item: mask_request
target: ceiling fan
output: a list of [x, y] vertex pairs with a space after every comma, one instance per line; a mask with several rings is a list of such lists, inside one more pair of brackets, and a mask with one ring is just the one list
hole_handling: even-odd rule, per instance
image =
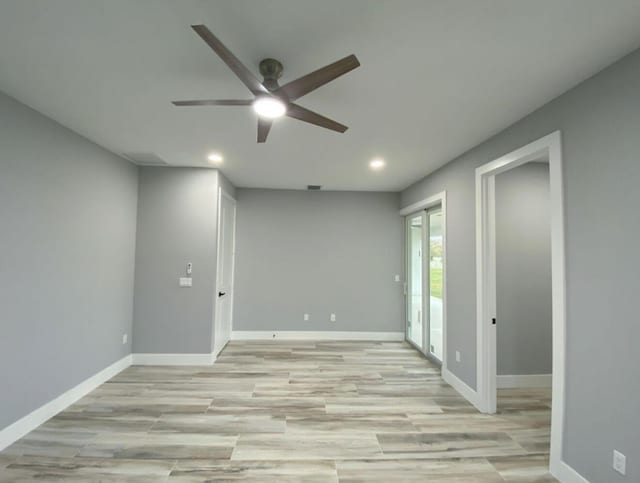
[[328, 129], [342, 133], [348, 129], [346, 126], [292, 102], [361, 65], [355, 55], [350, 55], [344, 58], [281, 86], [277, 83], [283, 72], [283, 66], [279, 61], [270, 58], [262, 60], [259, 65], [259, 69], [264, 79], [261, 83], [205, 25], [192, 25], [193, 29], [227, 65], [254, 95], [254, 99], [241, 100], [233, 99], [209, 100], [184, 100], [171, 102], [176, 106], [252, 106], [258, 115], [258, 143], [265, 142], [274, 119], [284, 115]]

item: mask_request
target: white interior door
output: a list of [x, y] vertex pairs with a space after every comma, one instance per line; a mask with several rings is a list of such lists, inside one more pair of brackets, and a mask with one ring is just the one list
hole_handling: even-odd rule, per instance
[[236, 201], [220, 188], [219, 195], [217, 265], [215, 302], [214, 347], [214, 354], [218, 354], [230, 340], [231, 336], [233, 312], [233, 292], [234, 270]]

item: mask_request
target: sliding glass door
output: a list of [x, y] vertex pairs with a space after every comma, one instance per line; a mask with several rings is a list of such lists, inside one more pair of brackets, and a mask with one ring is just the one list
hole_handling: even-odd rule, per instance
[[407, 239], [408, 243], [407, 252], [408, 265], [407, 270], [407, 338], [414, 344], [423, 350], [423, 317], [424, 311], [423, 288], [423, 264], [424, 226], [422, 213], [417, 215], [408, 217], [407, 222]]
[[427, 211], [428, 242], [429, 240], [428, 253], [428, 289], [429, 295], [428, 299], [429, 311], [429, 316], [428, 320], [429, 332], [428, 340], [429, 344], [429, 353], [441, 362], [443, 351], [443, 267], [444, 259], [443, 254], [444, 250], [443, 241], [443, 216], [440, 208]]
[[407, 291], [407, 339], [424, 353], [441, 362], [443, 356], [444, 308], [443, 280], [444, 276], [444, 229], [443, 214], [440, 205], [407, 217]]

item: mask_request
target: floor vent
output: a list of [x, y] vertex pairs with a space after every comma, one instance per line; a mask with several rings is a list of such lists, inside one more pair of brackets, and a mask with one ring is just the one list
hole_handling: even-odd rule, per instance
[[321, 185], [307, 185], [307, 190], [314, 191], [321, 190]]

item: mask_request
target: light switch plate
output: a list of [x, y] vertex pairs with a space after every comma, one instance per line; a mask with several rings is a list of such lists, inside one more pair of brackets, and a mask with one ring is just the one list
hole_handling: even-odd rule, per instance
[[398, 275], [395, 275], [395, 282], [400, 282], [401, 280], [400, 275], [396, 274]]
[[455, 351], [455, 354], [456, 362], [460, 362], [461, 360], [461, 356], [460, 351]]
[[304, 321], [308, 321], [309, 319], [309, 314], [307, 313], [305, 313], [303, 319], [304, 317]]
[[330, 317], [330, 320], [333, 322], [337, 321], [336, 320], [336, 314], [334, 313], [332, 313]]

